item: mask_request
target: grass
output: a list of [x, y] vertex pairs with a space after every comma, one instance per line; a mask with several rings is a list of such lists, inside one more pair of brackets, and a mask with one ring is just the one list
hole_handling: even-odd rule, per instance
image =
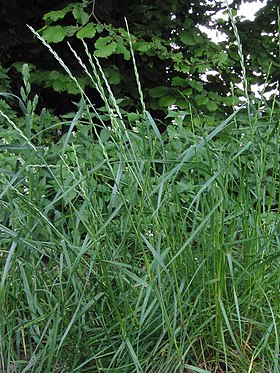
[[[81, 89], [82, 101], [72, 121], [68, 122], [69, 131], [48, 148], [44, 148], [44, 130], [35, 114], [36, 102], [29, 99], [28, 71], [24, 71], [25, 83], [22, 105], [26, 110], [25, 121], [11, 119], [2, 112], [7, 124], [5, 139], [2, 145], [0, 191], [1, 214], [0, 235], [1, 239], [0, 328], [0, 372], [233, 372], [279, 372], [279, 246], [279, 120], [276, 101], [271, 109], [252, 108], [249, 112], [242, 108], [206, 132], [194, 125], [191, 118], [187, 126], [177, 125], [161, 134], [152, 118], [145, 108], [131, 129], [98, 65], [89, 55], [89, 67], [76, 57], [96, 85], [107, 109], [108, 126]], [[67, 66], [55, 55], [66, 71]]]

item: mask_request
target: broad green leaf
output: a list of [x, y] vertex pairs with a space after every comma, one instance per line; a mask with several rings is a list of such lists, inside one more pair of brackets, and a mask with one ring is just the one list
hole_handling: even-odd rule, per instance
[[149, 43], [144, 41], [141, 41], [134, 43], [133, 46], [135, 50], [142, 52], [144, 52], [144, 53], [148, 51], [151, 47], [151, 43]]
[[128, 49], [123, 45], [119, 44], [117, 44], [116, 53], [119, 54], [123, 54], [125, 60], [130, 60], [130, 53]]
[[191, 95], [193, 92], [192, 88], [188, 88], [186, 89], [180, 92], [183, 92], [181, 93], [187, 96]]
[[77, 29], [77, 26], [65, 26], [64, 29], [67, 35], [67, 36], [71, 37], [72, 36], [76, 33]]
[[95, 43], [95, 45], [94, 43], [96, 49], [99, 49], [104, 46], [110, 42], [111, 42], [112, 38], [112, 36], [108, 36], [104, 37], [99, 37]]
[[180, 99], [176, 101], [176, 105], [181, 109], [189, 109], [190, 104], [189, 104], [188, 100]]
[[188, 83], [190, 86], [199, 92], [201, 92], [203, 89], [203, 84], [201, 82], [193, 80], [189, 80]]
[[160, 87], [156, 87], [149, 90], [149, 93], [150, 97], [155, 98], [161, 97], [165, 95], [167, 93], [168, 89], [169, 88], [162, 86], [158, 86]]
[[207, 105], [209, 102], [209, 98], [207, 96], [201, 95], [197, 95], [196, 97], [195, 95], [195, 100], [198, 105]]
[[181, 78], [181, 77], [176, 76], [174, 77], [173, 77], [172, 81], [174, 85], [174, 86], [178, 87], [176, 86], [180, 87], [184, 87], [188, 84], [187, 83], [186, 79]]
[[165, 107], [173, 105], [176, 103], [176, 97], [169, 95], [162, 97], [159, 101], [160, 106], [161, 106]]
[[61, 41], [65, 38], [66, 34], [66, 33], [63, 27], [58, 25], [59, 26], [49, 26], [44, 30], [43, 31], [43, 38], [49, 43], [57, 43]]
[[90, 22], [92, 23], [89, 23], [85, 26], [80, 29], [77, 33], [76, 35], [78, 39], [88, 38], [92, 38], [94, 37], [96, 33], [96, 29], [94, 23]]
[[43, 18], [45, 21], [50, 20], [55, 22], [56, 21], [65, 17], [66, 14], [70, 11], [71, 11], [73, 5], [71, 4], [70, 4], [64, 8], [60, 10], [55, 11], [51, 11], [45, 14]]
[[106, 45], [99, 49], [94, 52], [95, 56], [97, 57], [104, 58], [108, 57], [113, 54], [116, 50], [117, 45], [116, 42], [111, 42], [110, 44]]
[[74, 17], [77, 21], [79, 23], [84, 25], [85, 24], [89, 21], [89, 14], [88, 14], [82, 9], [80, 5], [76, 5], [73, 10], [73, 12], [72, 12]]
[[207, 109], [210, 111], [214, 111], [218, 109], [218, 108], [217, 104], [213, 101], [209, 101], [209, 103], [207, 105]]
[[186, 45], [194, 45], [196, 44], [196, 40], [195, 42], [192, 32], [191, 34], [190, 31], [182, 31], [179, 35], [180, 38], [182, 42]]

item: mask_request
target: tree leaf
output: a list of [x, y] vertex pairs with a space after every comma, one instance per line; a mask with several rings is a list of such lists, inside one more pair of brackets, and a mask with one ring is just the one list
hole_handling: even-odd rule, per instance
[[160, 87], [156, 87], [149, 90], [149, 94], [151, 98], [156, 98], [164, 96], [167, 93], [168, 89], [169, 88], [162, 86], [158, 86]]
[[80, 29], [77, 33], [76, 35], [78, 39], [91, 38], [93, 38], [94, 37], [96, 33], [96, 29], [94, 23], [90, 22], [92, 23], [89, 23], [85, 26]]
[[172, 83], [173, 81], [174, 86], [183, 87], [184, 87], [188, 84], [187, 83], [186, 79], [181, 78], [181, 77], [176, 76], [172, 78]]
[[117, 44], [116, 53], [119, 54], [123, 54], [125, 60], [130, 60], [130, 53], [128, 49], [123, 45], [119, 44]]
[[165, 107], [167, 107], [175, 104], [176, 102], [176, 97], [169, 95], [162, 97], [159, 101], [160, 106]]
[[182, 42], [186, 45], [195, 45], [196, 43], [196, 41], [194, 39], [193, 34], [190, 33], [190, 31], [182, 31], [179, 35], [180, 38]]
[[43, 19], [46, 21], [51, 20], [49, 21], [54, 21], [54, 22], [65, 17], [66, 14], [70, 11], [71, 11], [73, 5], [71, 3], [64, 8], [60, 10], [52, 11], [49, 12], [44, 15]]
[[82, 6], [76, 5], [73, 10], [72, 12], [74, 17], [77, 21], [79, 23], [84, 25], [85, 24], [89, 21], [89, 15], [80, 7]]
[[218, 109], [218, 108], [217, 104], [213, 101], [209, 101], [209, 103], [207, 105], [207, 109], [210, 111], [214, 111]]
[[111, 55], [116, 51], [117, 43], [115, 42], [111, 42], [111, 43], [102, 47], [94, 52], [94, 53], [96, 57], [105, 58]]
[[94, 43], [96, 49], [99, 49], [104, 46], [110, 42], [111, 42], [112, 38], [112, 36], [108, 36], [104, 37], [99, 37], [95, 43], [95, 45]]
[[43, 31], [43, 38], [49, 43], [57, 43], [61, 41], [65, 38], [66, 34], [64, 28], [58, 25], [56, 26], [49, 26], [44, 30]]

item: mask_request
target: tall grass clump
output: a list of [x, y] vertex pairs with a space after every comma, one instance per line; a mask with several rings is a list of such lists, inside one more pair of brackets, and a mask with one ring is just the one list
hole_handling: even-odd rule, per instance
[[[272, 108], [262, 105], [247, 112], [242, 107], [207, 132], [190, 122], [188, 126], [175, 125], [164, 133], [160, 133], [154, 120], [146, 110], [141, 92], [143, 111], [128, 125], [127, 114], [119, 106], [97, 60], [92, 57], [84, 43], [87, 62], [83, 61], [72, 48], [72, 53], [91, 80], [104, 102], [104, 111], [99, 112], [66, 65], [52, 49], [42, 40], [81, 90], [81, 100], [72, 119], [62, 124], [69, 129], [50, 143], [46, 141], [49, 133], [62, 123], [46, 126], [45, 115], [36, 115], [37, 98], [32, 99], [27, 65], [23, 70], [24, 83], [19, 100], [25, 118], [11, 118], [1, 110], [2, 119], [0, 165], [1, 240], [0, 325], [0, 372], [9, 372], [279, 372], [279, 246], [279, 109], [276, 100]], [[141, 85], [136, 74], [139, 90]]]

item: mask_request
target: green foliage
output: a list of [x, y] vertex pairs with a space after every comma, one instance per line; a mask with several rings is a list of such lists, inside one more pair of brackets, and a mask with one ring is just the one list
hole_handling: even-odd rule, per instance
[[[198, 116], [190, 103], [187, 110], [179, 110], [176, 106], [166, 108], [171, 123], [162, 134], [148, 111], [128, 112], [120, 107], [106, 78], [107, 72], [100, 69], [90, 60], [92, 75], [104, 103], [103, 111], [97, 110], [74, 76], [69, 76], [82, 92], [76, 113], [68, 113], [62, 122], [44, 110], [37, 115], [37, 96], [32, 94], [31, 84], [32, 72], [28, 65], [22, 65], [23, 86], [17, 99], [23, 114], [10, 118], [4, 108], [0, 110], [4, 125], [0, 129], [1, 142], [0, 149], [0, 299], [1, 371], [43, 372], [66, 371], [179, 372], [185, 370], [209, 372], [216, 370], [277, 372], [279, 365], [279, 195], [279, 105], [276, 100], [271, 107], [263, 100], [247, 114], [244, 107], [217, 124], [215, 118]], [[158, 102], [168, 96], [166, 90], [151, 91]], [[201, 94], [199, 105], [212, 103]], [[65, 63], [59, 58], [60, 65], [67, 70]]]

